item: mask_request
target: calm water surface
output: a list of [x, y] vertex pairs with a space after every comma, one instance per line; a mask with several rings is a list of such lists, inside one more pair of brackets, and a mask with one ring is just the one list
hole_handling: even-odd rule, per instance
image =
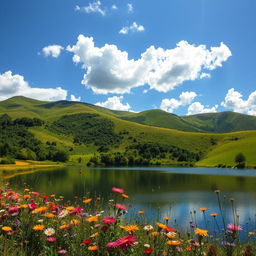
[[52, 194], [63, 195], [66, 200], [74, 200], [74, 196], [82, 197], [89, 191], [95, 195], [102, 195], [106, 201], [112, 198], [111, 187], [122, 187], [129, 196], [130, 212], [136, 212], [139, 210], [145, 210], [145, 217], [150, 221], [168, 216], [172, 217], [172, 225], [176, 225], [180, 228], [185, 229], [191, 220], [191, 216], [190, 212], [196, 211], [198, 225], [203, 229], [205, 226], [200, 208], [205, 206], [209, 225], [214, 222], [209, 213], [219, 213], [218, 203], [216, 195], [213, 191], [217, 189], [221, 189], [221, 196], [225, 209], [227, 221], [231, 222], [232, 216], [229, 198], [235, 198], [235, 205], [239, 216], [244, 229], [246, 229], [246, 222], [250, 221], [254, 224], [256, 211], [256, 170], [243, 170], [204, 168], [163, 168], [159, 167], [155, 168], [116, 168], [94, 169], [83, 168], [81, 173], [80, 168], [70, 167], [39, 171], [34, 173], [16, 176], [8, 180], [12, 186], [24, 188], [24, 183], [28, 184], [33, 190], [48, 195]]

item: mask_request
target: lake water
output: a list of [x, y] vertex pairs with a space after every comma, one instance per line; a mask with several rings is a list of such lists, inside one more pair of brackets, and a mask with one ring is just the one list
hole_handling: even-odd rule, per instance
[[[24, 188], [24, 183], [34, 190], [47, 195], [54, 194], [64, 196], [66, 200], [74, 200], [74, 197], [82, 198], [89, 191], [96, 196], [101, 195], [106, 201], [113, 198], [113, 194], [111, 191], [111, 187], [122, 187], [129, 196], [128, 203], [129, 201], [130, 212], [136, 212], [144, 209], [146, 218], [151, 222], [157, 219], [163, 222], [163, 217], [167, 216], [171, 217], [171, 225], [180, 228], [184, 230], [188, 227], [191, 220], [191, 211], [194, 218], [194, 210], [197, 216], [196, 221], [199, 227], [205, 228], [205, 223], [200, 208], [205, 207], [208, 225], [213, 225], [213, 218], [208, 214], [213, 213], [219, 213], [218, 201], [215, 191], [217, 189], [222, 190], [220, 194], [224, 205], [225, 214], [228, 222], [232, 222], [232, 215], [230, 198], [234, 198], [237, 213], [244, 230], [247, 230], [246, 222], [249, 222], [250, 229], [254, 228], [255, 223], [256, 205], [256, 170], [240, 170], [208, 168], [169, 168], [165, 167], [133, 168], [113, 168], [95, 169], [68, 167], [49, 170], [42, 170], [29, 174], [21, 175], [8, 179], [11, 185], [20, 188]], [[221, 220], [219, 214], [216, 219]]]

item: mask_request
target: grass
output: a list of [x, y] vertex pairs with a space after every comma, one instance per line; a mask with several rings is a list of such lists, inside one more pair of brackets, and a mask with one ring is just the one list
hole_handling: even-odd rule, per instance
[[[215, 191], [219, 204], [219, 214], [209, 212], [206, 208], [201, 208], [199, 214], [203, 215], [205, 223], [198, 227], [196, 219], [196, 211], [191, 216], [191, 221], [185, 233], [175, 227], [176, 224], [168, 215], [154, 223], [147, 222], [144, 211], [135, 212], [128, 218], [126, 217], [129, 203], [128, 197], [121, 188], [112, 188], [113, 197], [106, 205], [101, 197], [94, 197], [88, 194], [71, 202], [66, 202], [64, 196], [50, 195], [42, 195], [25, 187], [23, 191], [17, 192], [13, 190], [7, 184], [0, 189], [1, 204], [0, 243], [0, 252], [2, 256], [23, 255], [80, 255], [84, 256], [101, 255], [115, 256], [124, 255], [138, 256], [149, 255], [162, 256], [166, 255], [181, 256], [253, 256], [256, 251], [254, 218], [247, 223], [247, 228], [243, 230], [244, 223], [239, 223], [239, 219], [235, 215], [234, 200], [230, 200], [234, 214], [233, 223], [226, 223], [220, 192]], [[212, 230], [208, 225], [209, 221], [215, 223]], [[241, 233], [247, 238], [241, 243]]]

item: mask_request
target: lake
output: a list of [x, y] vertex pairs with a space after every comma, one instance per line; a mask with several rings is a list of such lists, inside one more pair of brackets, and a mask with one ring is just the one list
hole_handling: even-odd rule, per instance
[[[208, 214], [213, 213], [219, 213], [218, 201], [215, 191], [217, 189], [221, 190], [221, 196], [224, 206], [227, 222], [232, 222], [232, 216], [230, 198], [234, 198], [235, 205], [243, 228], [247, 230], [246, 223], [249, 222], [255, 223], [256, 205], [256, 170], [241, 170], [209, 168], [178, 168], [156, 167], [134, 168], [106, 168], [96, 169], [69, 167], [46, 170], [42, 170], [29, 174], [19, 175], [9, 179], [8, 180], [12, 187], [24, 188], [25, 183], [34, 190], [47, 195], [53, 194], [65, 196], [65, 200], [74, 200], [74, 197], [82, 198], [87, 192], [91, 192], [95, 196], [101, 195], [105, 201], [113, 198], [112, 187], [122, 187], [129, 196], [128, 203], [129, 201], [130, 212], [136, 212], [139, 210], [144, 210], [146, 219], [150, 222], [157, 220], [163, 221], [163, 217], [167, 216], [171, 217], [171, 225], [180, 228], [184, 230], [188, 227], [191, 220], [191, 211], [194, 218], [194, 211], [196, 211], [196, 221], [201, 228], [205, 228], [205, 223], [200, 208], [205, 207], [208, 224], [213, 226], [213, 218]], [[220, 221], [220, 215], [216, 217]]]

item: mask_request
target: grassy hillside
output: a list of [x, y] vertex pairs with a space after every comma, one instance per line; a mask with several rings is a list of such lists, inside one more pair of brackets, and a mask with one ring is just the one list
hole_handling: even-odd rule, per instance
[[[128, 146], [146, 143], [157, 143], [161, 145], [176, 147], [194, 153], [201, 153], [202, 158], [197, 164], [201, 166], [214, 166], [221, 164], [234, 166], [234, 158], [237, 153], [242, 152], [247, 159], [247, 165], [256, 166], [254, 145], [256, 141], [256, 131], [229, 133], [199, 133], [207, 128], [220, 132], [230, 129], [242, 129], [246, 124], [247, 129], [254, 129], [254, 117], [226, 112], [222, 113], [198, 115], [187, 117], [180, 117], [158, 110], [147, 111], [140, 113], [133, 113], [110, 110], [89, 104], [65, 101], [53, 102], [45, 102], [24, 98], [26, 97], [15, 97], [4, 101], [0, 102], [0, 115], [7, 114], [14, 119], [22, 117], [39, 118], [45, 121], [45, 126], [35, 127], [30, 127], [29, 131], [33, 133], [42, 143], [55, 142], [58, 148], [65, 150], [70, 154], [70, 159], [77, 161], [80, 157], [82, 163], [99, 150], [100, 146], [107, 146], [108, 152], [125, 152]], [[162, 162], [169, 163], [176, 161], [167, 154]], [[107, 136], [97, 137], [102, 135], [102, 130]], [[89, 117], [94, 117], [93, 122], [89, 120]], [[93, 128], [93, 124], [100, 129]], [[81, 139], [76, 140], [77, 136]], [[111, 136], [112, 139], [108, 141]]]

